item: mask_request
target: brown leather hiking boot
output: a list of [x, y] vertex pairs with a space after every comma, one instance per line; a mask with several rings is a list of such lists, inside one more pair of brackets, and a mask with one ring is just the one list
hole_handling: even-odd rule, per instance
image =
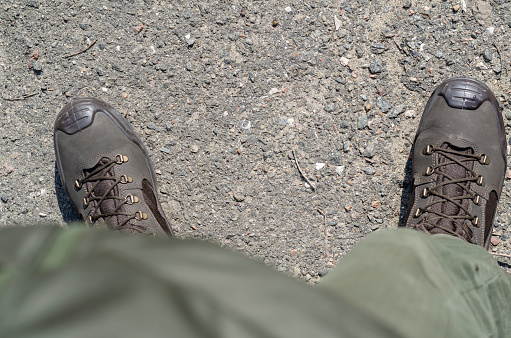
[[465, 78], [453, 78], [442, 83], [432, 94], [425, 108], [414, 142], [412, 162], [413, 189], [405, 219], [405, 226], [423, 231], [429, 234], [447, 234], [456, 236], [469, 242], [483, 246], [488, 249], [493, 228], [495, 212], [502, 189], [507, 162], [506, 158], [507, 147], [502, 115], [497, 101], [494, 95], [486, 85], [476, 80]]
[[109, 228], [123, 232], [172, 236], [172, 232], [159, 203], [157, 195], [155, 171], [141, 140], [121, 114], [111, 106], [97, 99], [86, 98], [77, 100], [65, 106], [58, 115], [54, 127], [54, 141], [57, 167], [65, 190], [83, 220], [90, 225], [105, 225]]

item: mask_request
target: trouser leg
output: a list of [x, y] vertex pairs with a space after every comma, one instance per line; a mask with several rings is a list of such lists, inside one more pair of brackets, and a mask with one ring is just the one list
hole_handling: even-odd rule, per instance
[[369, 315], [385, 323], [394, 330], [407, 337], [511, 337], [511, 280], [509, 275], [500, 268], [494, 258], [481, 247], [466, 243], [459, 239], [445, 235], [429, 236], [418, 231], [407, 229], [396, 229], [376, 233], [363, 240], [354, 247], [325, 278], [320, 284], [319, 288], [331, 291], [352, 302]]
[[243, 256], [204, 242], [143, 238], [77, 228], [65, 230], [49, 227], [13, 228], [0, 231], [0, 337], [67, 337], [217, 337], [398, 337], [396, 333], [334, 292], [311, 287], [276, 272]]

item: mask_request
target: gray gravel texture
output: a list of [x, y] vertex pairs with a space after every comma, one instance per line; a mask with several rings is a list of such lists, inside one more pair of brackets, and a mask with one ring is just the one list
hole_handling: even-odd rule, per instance
[[[61, 223], [73, 216], [66, 207], [61, 215], [62, 193], [54, 184], [53, 122], [57, 113], [68, 101], [85, 96], [97, 97], [117, 107], [143, 138], [157, 169], [161, 202], [178, 238], [199, 238], [216, 242], [310, 283], [318, 282], [355, 243], [373, 231], [397, 227], [409, 181], [405, 174], [415, 130], [430, 92], [443, 80], [453, 76], [470, 76], [487, 82], [501, 103], [509, 136], [511, 3], [499, 0], [409, 1], [160, 1], [152, 0], [84, 1], [21, 0], [0, 3], [0, 125], [1, 135], [0, 226], [10, 226], [45, 221]], [[506, 182], [499, 208], [491, 253], [511, 254], [510, 207], [511, 180]], [[315, 190], [300, 176], [294, 153], [302, 171]], [[498, 257], [505, 269], [511, 262], [507, 257]], [[68, 56], [92, 45], [88, 50], [73, 56]]]

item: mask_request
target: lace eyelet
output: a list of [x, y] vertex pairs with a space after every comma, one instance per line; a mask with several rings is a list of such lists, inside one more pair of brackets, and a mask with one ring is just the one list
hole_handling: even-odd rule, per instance
[[88, 219], [89, 223], [92, 224], [94, 223], [93, 220], [92, 216], [89, 216]]
[[490, 159], [487, 155], [483, 154], [482, 153], [479, 159], [479, 163], [483, 164], [484, 165], [489, 165], [490, 163]]
[[137, 211], [135, 214], [135, 219], [141, 221], [139, 220], [144, 220], [148, 218], [148, 215], [145, 213], [141, 211]]
[[477, 185], [481, 186], [485, 186], [485, 181], [483, 176], [480, 175], [478, 176], [476, 181]]
[[432, 175], [434, 171], [432, 167], [427, 167], [423, 174], [423, 176], [428, 176]]
[[82, 186], [82, 183], [78, 180], [80, 179], [76, 179], [75, 182], [74, 187], [76, 191], [80, 190]]
[[118, 178], [120, 179], [120, 183], [123, 184], [131, 183], [133, 182], [133, 178], [129, 176], [125, 175], [122, 175]]
[[431, 155], [433, 153], [434, 147], [433, 145], [428, 145], [427, 147], [426, 145], [426, 149], [425, 147], [422, 152], [424, 156], [425, 155]]
[[472, 219], [472, 224], [477, 227], [479, 226], [479, 218], [478, 216], [474, 216]]
[[479, 205], [481, 205], [481, 199], [479, 195], [475, 195], [473, 199], [474, 204]]
[[415, 212], [413, 216], [415, 218], [419, 217], [423, 212], [419, 207]]
[[125, 197], [126, 203], [127, 204], [131, 205], [132, 204], [139, 202], [139, 198], [136, 196], [130, 194]]
[[426, 198], [429, 197], [429, 190], [428, 188], [424, 188], [421, 192], [420, 195], [422, 198]]
[[120, 164], [128, 162], [129, 160], [128, 156], [126, 156], [121, 154], [117, 154], [115, 157], [117, 165], [118, 164]]
[[83, 199], [83, 204], [84, 208], [87, 208], [89, 203], [88, 199], [86, 198]]

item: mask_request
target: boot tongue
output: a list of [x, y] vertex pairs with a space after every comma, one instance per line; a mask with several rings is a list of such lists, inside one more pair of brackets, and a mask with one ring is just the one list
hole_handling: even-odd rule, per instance
[[[440, 218], [436, 215], [431, 213], [423, 220], [432, 225], [437, 225], [450, 230], [465, 238], [470, 237], [459, 225], [464, 222], [470, 222], [466, 220], [461, 220], [455, 221], [450, 218]], [[449, 216], [467, 216], [464, 210], [452, 202], [435, 196], [433, 201], [441, 200], [444, 202], [437, 203], [430, 208], [432, 211], [436, 211]], [[471, 177], [471, 173], [463, 167], [456, 163], [445, 165], [438, 169], [443, 172], [454, 180]], [[445, 196], [452, 198], [467, 195], [467, 193], [459, 184], [453, 183], [449, 183], [435, 190]], [[460, 148], [447, 144], [443, 144], [441, 148], [455, 151], [467, 154], [473, 154], [472, 148]], [[441, 175], [437, 175], [435, 186], [452, 180]], [[440, 227], [432, 227], [429, 232], [433, 234], [448, 233]], [[456, 201], [467, 209], [469, 209], [470, 199], [464, 199]], [[451, 162], [451, 160], [440, 154], [438, 156], [438, 165], [447, 162]], [[469, 168], [472, 169], [474, 164], [473, 161], [462, 162]], [[450, 155], [459, 160], [466, 159], [462, 155]], [[468, 188], [471, 182], [459, 183]]]
[[[91, 177], [92, 181], [96, 177], [112, 177], [112, 180], [105, 180], [93, 181], [86, 184], [89, 192], [92, 189], [92, 193], [93, 197], [100, 198], [111, 188], [115, 181], [114, 178], [116, 177], [115, 166], [111, 166], [109, 170], [103, 170]], [[117, 209], [124, 201], [110, 197], [119, 197], [119, 190], [117, 184], [106, 196], [106, 198], [97, 207], [97, 202], [94, 202], [97, 209], [96, 209], [95, 214], [107, 214], [115, 212], [125, 212], [125, 208], [124, 205]], [[121, 223], [126, 220], [127, 216], [123, 215], [117, 215], [101, 218], [100, 217], [99, 221], [105, 222], [109, 228], [117, 229]], [[103, 165], [111, 161], [108, 157], [104, 157], [92, 168], [88, 169], [84, 169], [84, 173], [88, 174]], [[97, 184], [93, 189], [91, 188], [97, 183]]]

